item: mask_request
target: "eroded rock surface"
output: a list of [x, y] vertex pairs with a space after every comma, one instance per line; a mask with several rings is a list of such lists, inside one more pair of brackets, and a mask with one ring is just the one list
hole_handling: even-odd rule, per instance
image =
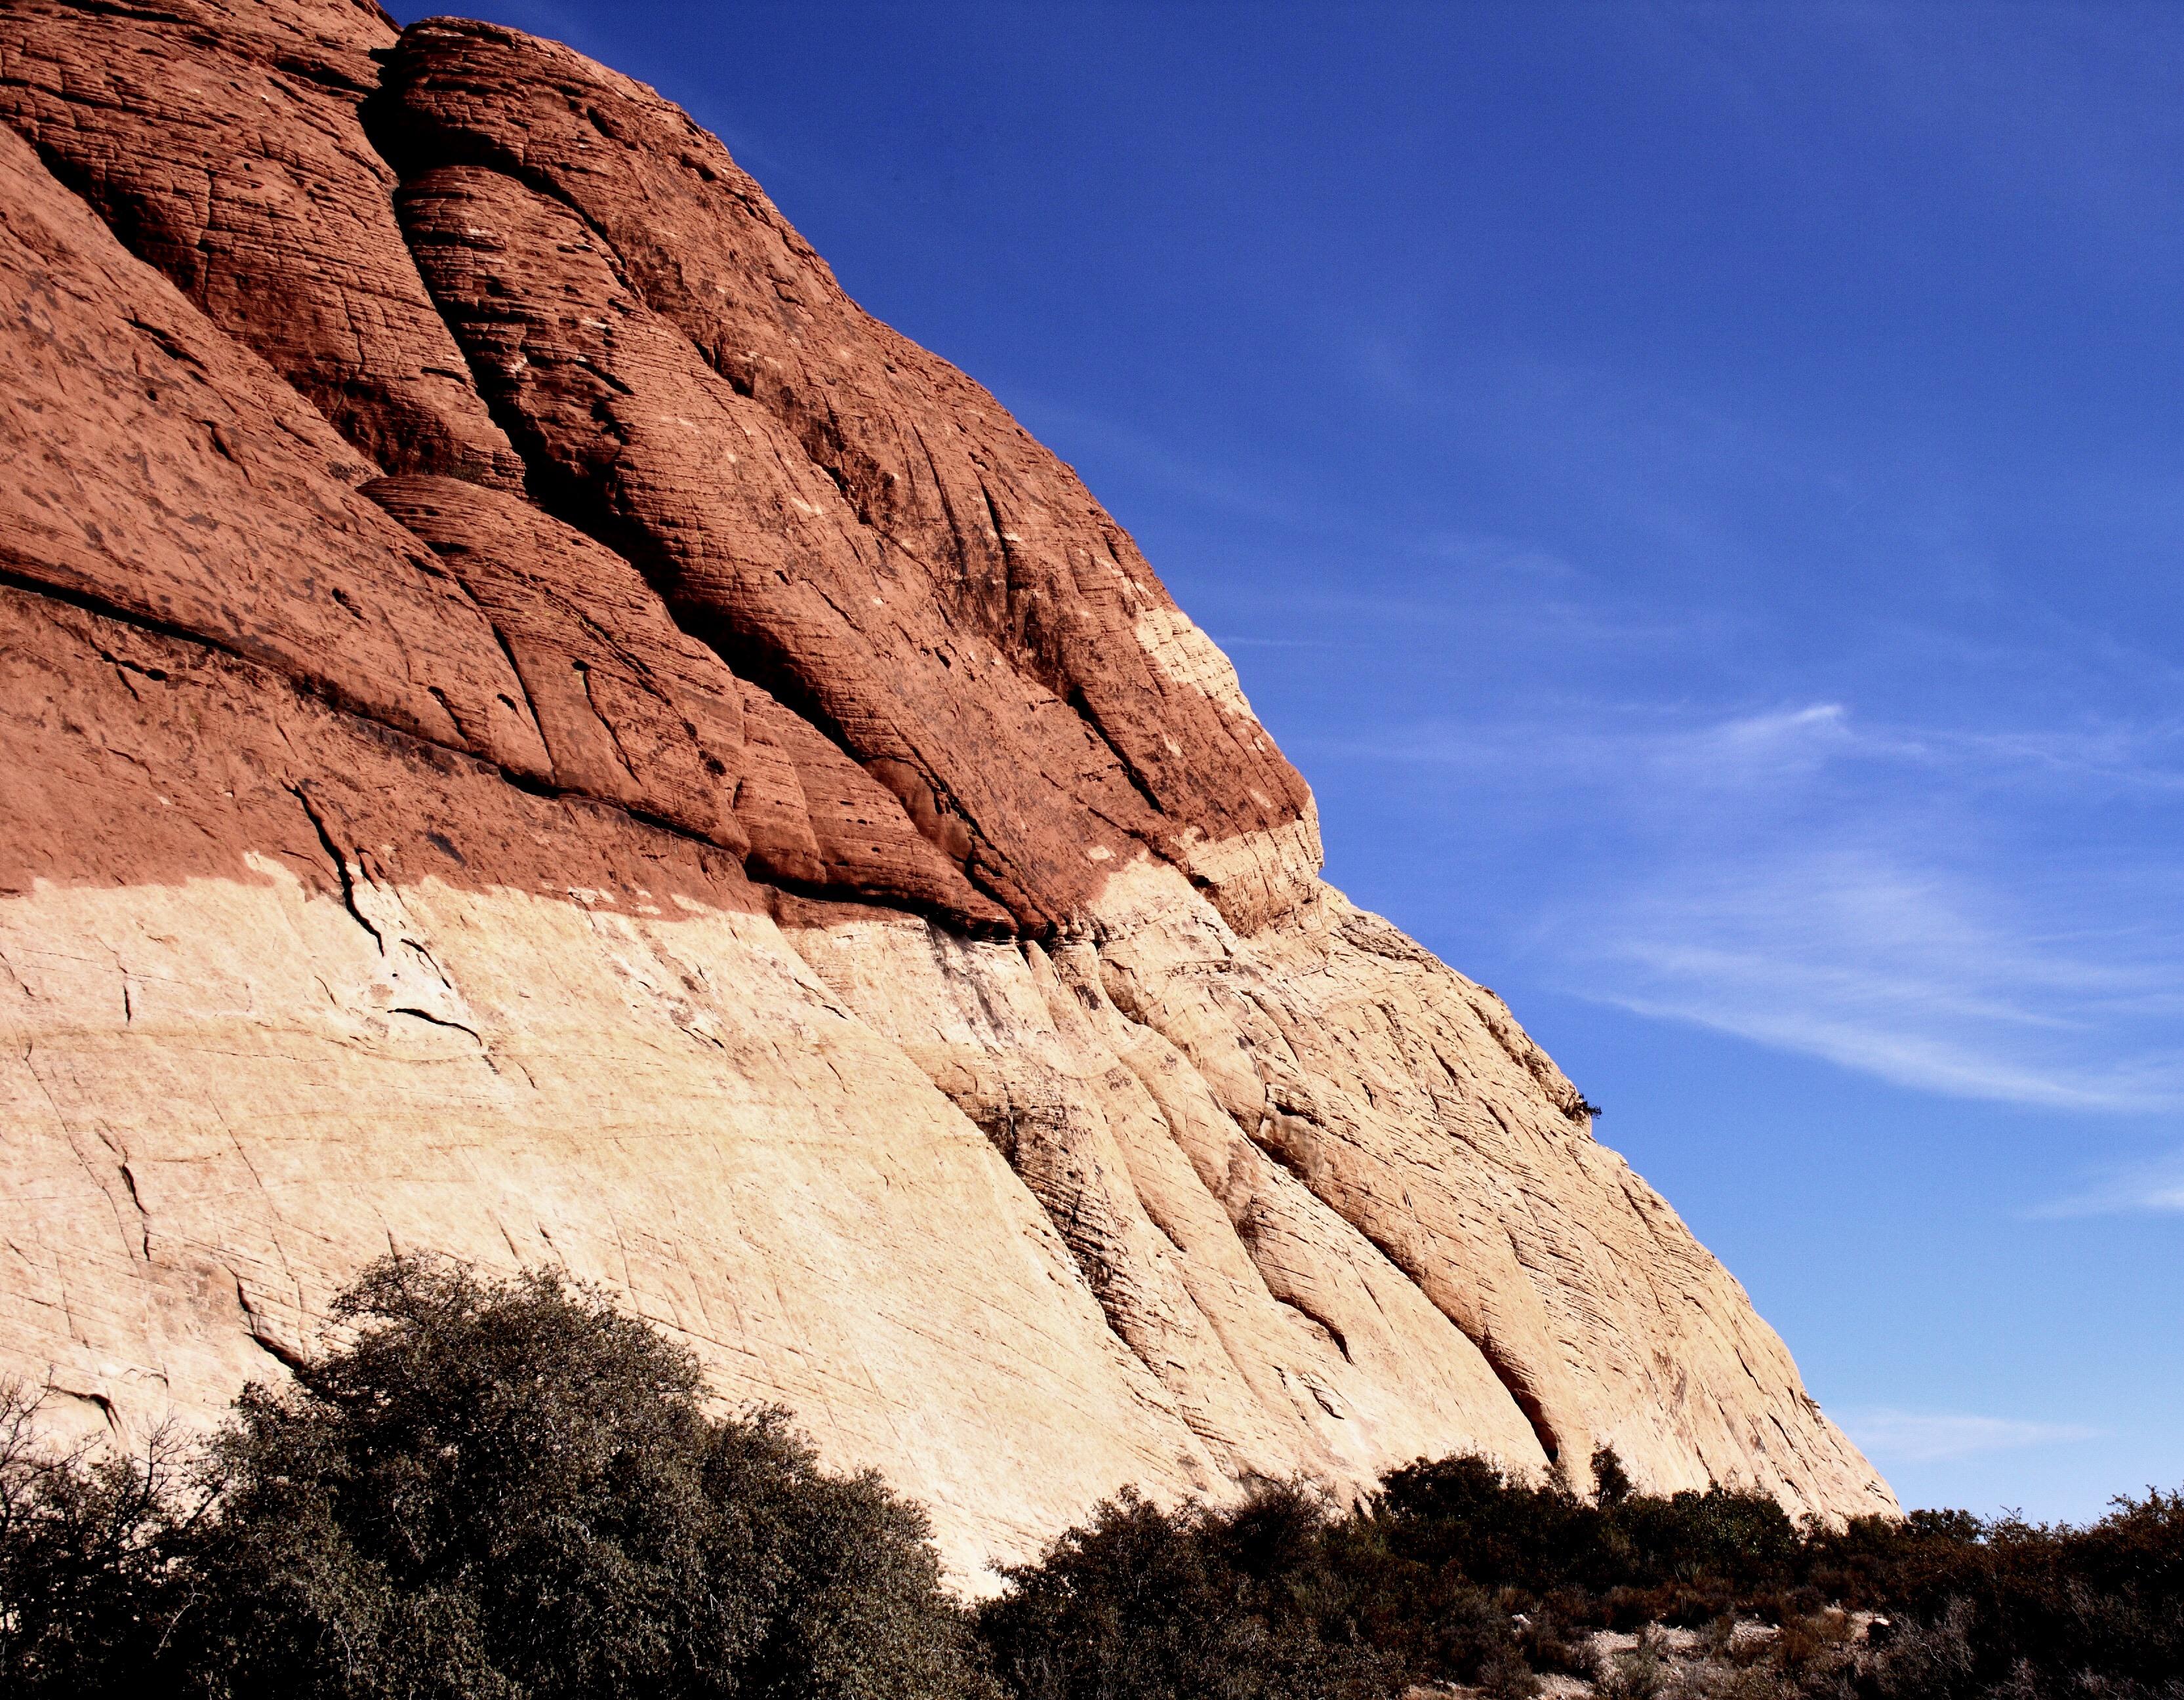
[[0, 1369], [47, 1380], [95, 1424], [202, 1419], [310, 1346], [328, 1297], [387, 1245], [566, 1265], [688, 1340], [728, 1397], [785, 1402], [837, 1462], [874, 1464], [929, 1504], [958, 1573], [1019, 1555], [1126, 1482], [1167, 1495], [1302, 1470], [1346, 1489], [1416, 1455], [1472, 1447], [1534, 1471], [1613, 1442], [1647, 1486], [1748, 1481], [1825, 1515], [1892, 1508], [1886, 1486], [1805, 1396], [1786, 1350], [1665, 1202], [1592, 1137], [1581, 1097], [1494, 997], [1320, 883], [1310, 794], [1252, 717], [1231, 670], [1079, 484], [969, 380], [863, 314], [718, 143], [655, 94], [549, 42], [443, 19], [405, 31], [343, 3], [7, 4], [0, 18]]
[[0, 114], [32, 142], [60, 180], [83, 195], [132, 251], [162, 271], [219, 326], [254, 348], [387, 471], [442, 471], [516, 488], [523, 468], [471, 384], [461, 355], [425, 293], [392, 215], [393, 173], [366, 141], [357, 112], [397, 34], [376, 6], [181, 0], [93, 5], [13, 0], [0, 13]]

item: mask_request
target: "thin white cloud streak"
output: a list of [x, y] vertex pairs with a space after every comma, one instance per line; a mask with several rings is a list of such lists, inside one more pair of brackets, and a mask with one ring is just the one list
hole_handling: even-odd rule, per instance
[[2083, 1424], [2047, 1423], [1961, 1413], [1919, 1413], [1883, 1408], [1836, 1414], [1836, 1420], [1864, 1452], [1880, 1462], [1920, 1463], [1952, 1461], [1996, 1452], [2071, 1443], [2099, 1438], [2103, 1431]]
[[1904, 868], [1864, 850], [1810, 856], [1777, 850], [1763, 857], [1659, 871], [1653, 889], [1594, 899], [1585, 930], [1563, 950], [1588, 995], [1646, 1014], [1681, 1019], [1949, 1096], [2073, 1110], [2157, 1112], [2184, 1106], [2184, 1045], [2160, 1046], [2158, 1030], [2184, 1017], [2174, 968], [2176, 940], [2130, 940], [2128, 954], [2098, 956], [1981, 917], [1979, 909], [2001, 906], [1963, 874]]
[[1663, 714], [1590, 714], [1565, 727], [1435, 727], [1349, 749], [1352, 757], [1458, 768], [1475, 811], [1580, 821], [1596, 841], [1540, 919], [1536, 948], [1574, 993], [1650, 1017], [1691, 1023], [1942, 1095], [2071, 1111], [2162, 1113], [2184, 1108], [2184, 880], [2150, 852], [2093, 841], [2010, 854], [2011, 811], [2075, 821], [2103, 799], [2134, 795], [2159, 809], [2184, 788], [2176, 727], [2119, 726], [2004, 734], [1861, 724], [1844, 704], [1822, 701], [1696, 722]]
[[2111, 1168], [2081, 1191], [2028, 1212], [2036, 1220], [2142, 1214], [2184, 1214], [2184, 1151], [2165, 1159]]
[[1575, 988], [1578, 995], [1653, 1018], [1680, 1021], [1822, 1060], [1912, 1089], [1954, 1098], [2058, 1110], [2122, 1113], [2162, 1112], [2184, 1107], [2184, 1070], [2129, 1065], [2080, 1069], [2051, 1060], [2018, 1061], [1976, 1035], [1963, 1040], [1897, 1030], [1880, 1018], [1840, 1017], [1792, 1006], [1786, 1008], [1780, 984], [1763, 980], [1743, 988], [1754, 1000], [1750, 1006], [1738, 1006], [1730, 993], [1665, 995], [1657, 999]]
[[1357, 759], [1489, 768], [1519, 761], [1534, 772], [1571, 782], [1627, 774], [1635, 767], [1735, 786], [1799, 776], [1824, 763], [1892, 763], [1920, 766], [1962, 783], [2085, 783], [2092, 780], [2160, 795], [2184, 795], [2184, 723], [2098, 725], [2073, 729], [1986, 732], [1864, 723], [1841, 703], [1823, 702], [1765, 710], [1691, 725], [1658, 711], [1591, 707], [1591, 723], [1576, 727], [1565, 721], [1500, 726], [1426, 725], [1390, 737], [1312, 742], [1312, 748]]

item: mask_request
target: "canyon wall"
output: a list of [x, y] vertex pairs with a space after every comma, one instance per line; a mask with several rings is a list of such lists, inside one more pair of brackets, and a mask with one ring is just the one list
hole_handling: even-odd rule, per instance
[[52, 1388], [62, 1416], [129, 1436], [167, 1417], [210, 1422], [237, 1388], [308, 1353], [331, 1295], [389, 1246], [567, 1268], [688, 1343], [727, 1400], [786, 1405], [834, 1463], [875, 1466], [926, 1502], [957, 1575], [1023, 1555], [1124, 1483], [1167, 1497], [1301, 1472], [1346, 1490], [1412, 1457], [1468, 1448], [1585, 1485], [1591, 1448], [1612, 1441], [1645, 1486], [1748, 1483], [1824, 1516], [1893, 1509], [1888, 1488], [1806, 1395], [1786, 1348], [1663, 1201], [1592, 1134], [1585, 1101], [1496, 998], [1322, 883], [1311, 794], [1254, 718], [1231, 668], [1084, 488], [973, 382], [864, 313], [717, 142], [652, 92], [549, 42], [450, 19], [398, 31], [373, 7], [335, 0], [0, 6], [0, 1370]]

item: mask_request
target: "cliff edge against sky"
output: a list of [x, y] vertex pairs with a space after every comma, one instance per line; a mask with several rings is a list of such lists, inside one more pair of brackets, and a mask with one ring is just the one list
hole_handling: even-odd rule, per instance
[[1255, 720], [1231, 668], [1079, 482], [970, 379], [864, 314], [719, 143], [653, 92], [549, 42], [452, 19], [408, 29], [343, 0], [0, 3], [0, 1371], [51, 1383], [82, 1420], [133, 1433], [171, 1411], [198, 1420], [309, 1346], [332, 1293], [387, 1246], [566, 1266], [688, 1342], [728, 1398], [786, 1404], [836, 1463], [872, 1463], [927, 1503], [958, 1573], [1022, 1555], [1126, 1482], [1169, 1495], [1301, 1471], [1350, 1486], [1412, 1457], [1468, 1448], [1584, 1481], [1593, 1446], [1611, 1441], [1647, 1487], [1748, 1482], [1824, 1515], [1893, 1509], [1888, 1488], [1805, 1393], [1786, 1348], [1664, 1201], [1593, 1137], [1583, 1099], [1495, 997], [1323, 883], [1310, 792]]

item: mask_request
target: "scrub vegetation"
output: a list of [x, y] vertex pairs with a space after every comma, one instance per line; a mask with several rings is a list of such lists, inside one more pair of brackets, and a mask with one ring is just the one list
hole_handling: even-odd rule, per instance
[[1612, 1451], [1595, 1454], [1596, 1496], [1513, 1479], [1474, 1457], [1420, 1462], [1390, 1474], [1367, 1503], [1338, 1508], [1301, 1483], [1263, 1483], [1236, 1504], [1159, 1507], [1128, 1493], [1101, 1507], [977, 1607], [948, 1591], [920, 1512], [873, 1476], [828, 1473], [777, 1412], [718, 1414], [688, 1354], [593, 1292], [541, 1272], [494, 1281], [438, 1259], [385, 1259], [335, 1307], [343, 1344], [298, 1367], [290, 1385], [249, 1389], [209, 1442], [156, 1435], [131, 1455], [45, 1444], [34, 1396], [0, 1393], [0, 1694], [437, 1700], [733, 1697], [771, 1700], [1393, 1700], [1420, 1685], [1507, 1697], [1586, 1692], [1635, 1700], [2184, 1700], [2184, 1496], [2150, 1492], [2082, 1529], [1929, 1512], [1832, 1529], [1793, 1523], [1770, 1498], [1722, 1487], [1660, 1497], [1635, 1491]]

